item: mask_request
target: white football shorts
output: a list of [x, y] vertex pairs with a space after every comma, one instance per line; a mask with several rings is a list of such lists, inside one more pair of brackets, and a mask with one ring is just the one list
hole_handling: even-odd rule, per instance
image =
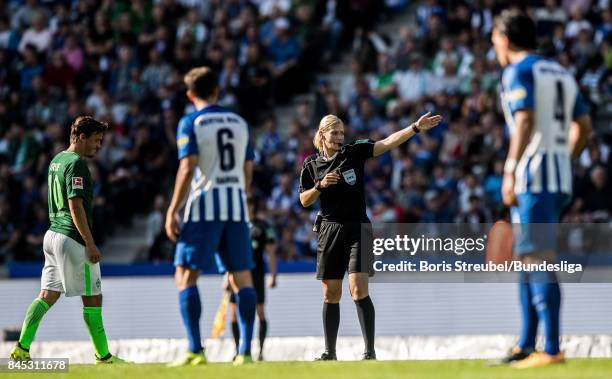
[[54, 291], [64, 293], [66, 297], [75, 296], [92, 296], [101, 294], [101, 275], [99, 263], [92, 264], [87, 258], [85, 247], [66, 235], [49, 230], [44, 235], [43, 247], [45, 258], [45, 262], [41, 278], [41, 289]]

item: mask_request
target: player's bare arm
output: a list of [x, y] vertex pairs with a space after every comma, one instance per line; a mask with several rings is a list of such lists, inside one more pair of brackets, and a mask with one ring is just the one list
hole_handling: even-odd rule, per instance
[[197, 162], [197, 156], [191, 155], [182, 159], [180, 162], [176, 177], [175, 185], [171, 202], [166, 215], [165, 228], [167, 235], [171, 241], [176, 242], [178, 236], [180, 231], [180, 219], [178, 213], [179, 209], [184, 205], [194, 173]]
[[94, 264], [99, 262], [101, 259], [101, 253], [95, 244], [91, 231], [88, 224], [87, 217], [83, 204], [83, 199], [79, 197], [75, 197], [68, 200], [71, 215], [73, 222], [85, 243], [86, 253], [90, 262]]
[[592, 122], [590, 116], [587, 114], [585, 114], [575, 120], [571, 123], [570, 129], [569, 140], [571, 156], [573, 159], [577, 159], [582, 152], [586, 146], [588, 140], [592, 132]]
[[534, 128], [534, 114], [532, 110], [519, 110], [514, 114], [515, 132], [512, 136], [506, 161], [502, 186], [502, 196], [504, 204], [508, 206], [517, 205], [515, 190], [515, 173], [516, 167], [522, 156], [528, 144]]
[[246, 195], [249, 196], [251, 195], [251, 186], [253, 174], [253, 161], [249, 160], [246, 160], [244, 164], [245, 189]]
[[[430, 116], [431, 112], [429, 112], [422, 116], [414, 123], [405, 128], [390, 135], [384, 139], [376, 142], [374, 146], [373, 156], [378, 156], [402, 144], [419, 132], [422, 131], [426, 131], [438, 125], [442, 120], [442, 116], [438, 115]], [[417, 130], [413, 129], [417, 127]]]

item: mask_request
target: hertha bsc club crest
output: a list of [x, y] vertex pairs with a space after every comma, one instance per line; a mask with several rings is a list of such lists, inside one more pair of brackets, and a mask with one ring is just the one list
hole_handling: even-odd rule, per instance
[[342, 173], [343, 177], [347, 184], [352, 185], [354, 185], [356, 182], [356, 175], [354, 169], [350, 169]]

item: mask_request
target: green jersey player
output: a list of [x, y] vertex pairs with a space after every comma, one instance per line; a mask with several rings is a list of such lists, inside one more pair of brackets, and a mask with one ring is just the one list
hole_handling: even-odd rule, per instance
[[81, 296], [83, 303], [83, 316], [94, 346], [96, 357], [96, 364], [106, 364], [127, 363], [123, 360], [110, 354], [101, 314], [102, 299], [100, 265], [101, 254], [96, 246], [91, 233], [92, 221], [93, 187], [92, 179], [84, 158], [93, 158], [100, 148], [107, 125], [90, 117], [78, 117], [71, 126], [71, 143], [68, 149], [55, 156], [50, 164], [48, 172], [48, 200], [50, 227], [45, 235], [43, 245], [45, 260], [41, 281], [41, 292], [28, 308], [18, 343], [11, 352], [10, 358], [14, 360], [30, 360], [29, 349], [41, 320], [50, 307], [57, 301], [63, 292], [66, 296]]

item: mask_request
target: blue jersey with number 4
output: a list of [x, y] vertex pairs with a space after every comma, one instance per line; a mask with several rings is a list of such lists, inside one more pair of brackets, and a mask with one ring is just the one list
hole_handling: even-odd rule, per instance
[[178, 156], [179, 160], [191, 155], [198, 155], [197, 168], [192, 183], [184, 214], [184, 222], [219, 221], [248, 222], [248, 212], [246, 204], [244, 166], [245, 160], [253, 160], [253, 152], [249, 144], [249, 135], [248, 126], [244, 119], [235, 113], [223, 107], [216, 105], [208, 105], [202, 109], [185, 116], [179, 121], [177, 137]]
[[524, 59], [505, 68], [503, 75], [501, 100], [506, 120], [512, 136], [515, 129], [514, 114], [520, 110], [532, 110], [534, 115], [534, 128], [526, 149], [517, 166], [515, 192], [519, 194], [526, 193], [572, 193], [572, 174], [569, 141], [569, 131], [571, 122], [587, 112], [574, 77], [559, 63], [534, 55], [527, 55]]

